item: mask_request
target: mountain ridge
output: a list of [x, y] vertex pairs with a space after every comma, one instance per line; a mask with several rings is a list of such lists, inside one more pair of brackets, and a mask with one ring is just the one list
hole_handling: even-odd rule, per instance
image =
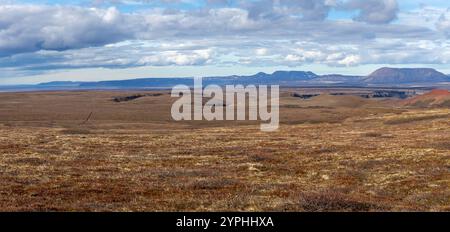
[[[366, 76], [349, 75], [335, 74], [319, 75], [309, 71], [276, 71], [271, 74], [260, 72], [256, 74], [246, 76], [240, 75], [203, 77], [203, 85], [215, 84], [218, 85], [238, 85], [236, 84], [248, 85], [252, 84], [257, 85], [271, 85], [292, 86], [309, 86], [334, 85], [339, 86], [343, 85], [356, 86], [404, 86], [417, 84], [426, 85], [433, 85], [445, 82], [450, 84], [450, 77], [442, 73], [430, 68], [391, 68], [385, 67], [377, 70]], [[41, 83], [36, 86], [49, 87], [62, 87], [95, 88], [169, 88], [178, 85], [184, 85], [193, 86], [193, 77], [179, 77], [175, 78], [142, 78], [123, 80], [115, 80], [92, 82], [81, 82], [61, 81]]]

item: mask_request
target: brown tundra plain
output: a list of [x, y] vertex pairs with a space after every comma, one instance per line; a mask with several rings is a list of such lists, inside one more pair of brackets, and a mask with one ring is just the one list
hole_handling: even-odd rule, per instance
[[[169, 114], [173, 99], [168, 91], [80, 91], [9, 93], [0, 93], [0, 211], [450, 211], [450, 109], [444, 100], [441, 105], [430, 105], [430, 101], [364, 98], [354, 93], [371, 90], [345, 89], [283, 89], [280, 98], [280, 129], [275, 132], [263, 132], [259, 130], [260, 122], [174, 122]], [[308, 99], [300, 98], [298, 94], [321, 93]], [[347, 93], [342, 95], [331, 94], [337, 91]]]

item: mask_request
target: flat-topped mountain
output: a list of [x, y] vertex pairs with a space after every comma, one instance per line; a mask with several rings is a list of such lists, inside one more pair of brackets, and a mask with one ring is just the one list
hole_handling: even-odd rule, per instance
[[430, 68], [382, 68], [377, 70], [368, 76], [364, 81], [365, 83], [372, 84], [400, 84], [423, 83], [433, 83], [446, 82], [450, 81], [449, 77], [442, 73]]

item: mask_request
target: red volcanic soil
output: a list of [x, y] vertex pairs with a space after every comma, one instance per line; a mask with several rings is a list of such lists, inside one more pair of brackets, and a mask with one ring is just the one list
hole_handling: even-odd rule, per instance
[[446, 90], [438, 89], [434, 89], [436, 90], [433, 90], [430, 92], [424, 95], [428, 95], [432, 96], [430, 95], [439, 96], [448, 96], [450, 95], [450, 91]]
[[450, 91], [438, 89], [434, 90], [432, 90], [432, 91], [422, 95], [406, 100], [405, 101], [405, 105], [410, 106], [431, 107], [441, 107], [445, 106], [450, 107]]

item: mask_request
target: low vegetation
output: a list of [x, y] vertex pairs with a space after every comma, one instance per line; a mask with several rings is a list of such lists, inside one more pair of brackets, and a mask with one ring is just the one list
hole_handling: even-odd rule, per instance
[[432, 114], [428, 115], [421, 115], [417, 116], [411, 115], [410, 116], [398, 117], [391, 119], [388, 120], [384, 122], [385, 124], [392, 125], [399, 124], [416, 122], [419, 121], [423, 121], [437, 119], [450, 119], [450, 114]]
[[[173, 122], [170, 118], [170, 109], [173, 99], [164, 91], [157, 97], [143, 97], [137, 101], [117, 103], [112, 100], [118, 92], [53, 92], [49, 93], [2, 93], [0, 100], [0, 211], [350, 211], [450, 211], [450, 157], [449, 108], [398, 108], [396, 101], [379, 101], [342, 96], [330, 96], [302, 100], [283, 92], [281, 100], [281, 125], [279, 131], [271, 133], [260, 132], [259, 123], [245, 122]], [[146, 93], [123, 92], [123, 97]], [[92, 111], [92, 117], [85, 121]]]

